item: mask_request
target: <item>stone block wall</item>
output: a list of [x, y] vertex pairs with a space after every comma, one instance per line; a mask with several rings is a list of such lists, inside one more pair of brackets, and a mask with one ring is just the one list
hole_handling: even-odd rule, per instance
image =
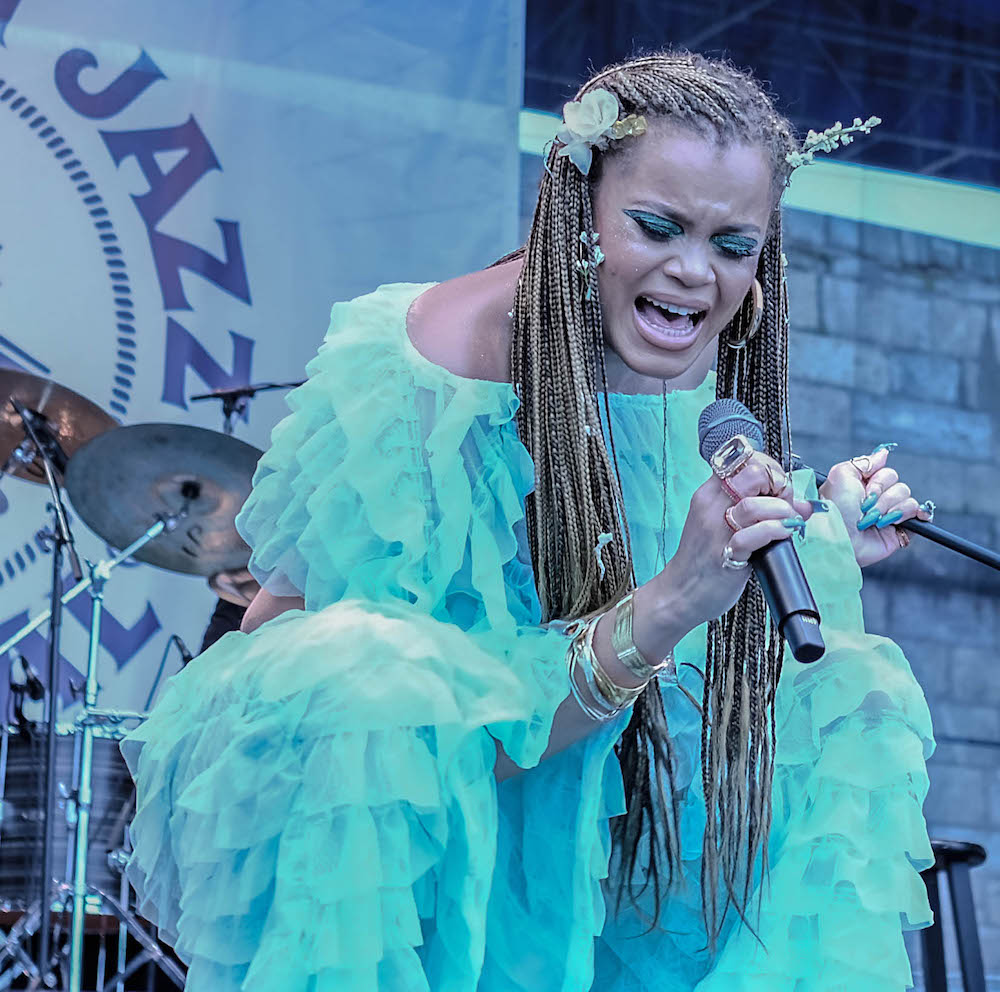
[[[890, 460], [919, 499], [932, 498], [938, 506], [936, 523], [995, 550], [1000, 550], [1000, 252], [913, 233], [787, 209], [785, 233], [791, 313], [791, 406], [794, 449], [809, 464], [822, 468], [891, 440], [900, 444]], [[976, 841], [986, 846], [990, 860], [971, 874], [990, 991], [1000, 992], [1000, 573], [916, 537], [907, 550], [866, 571], [863, 592], [867, 629], [894, 639], [903, 648], [928, 698], [939, 747], [930, 762], [931, 789], [924, 808], [932, 836]], [[541, 171], [540, 159], [522, 156], [522, 234], [527, 235]], [[953, 942], [948, 948], [950, 971], [958, 969]], [[920, 989], [920, 954], [912, 955]]]
[[[1000, 251], [793, 210], [787, 210], [785, 223], [792, 330], [790, 369], [794, 447], [808, 463], [821, 466], [870, 449], [880, 441], [900, 442], [890, 461], [918, 497], [934, 499], [938, 507], [936, 523], [990, 548], [1000, 550]], [[1000, 990], [1000, 614], [1000, 573], [915, 537], [909, 549], [866, 571], [862, 594], [868, 630], [890, 637], [902, 646], [929, 700], [939, 747], [929, 764], [931, 783], [925, 811], [932, 837], [973, 840], [986, 846], [990, 860], [971, 874], [990, 990]], [[958, 968], [953, 942], [948, 948], [950, 972]], [[919, 953], [912, 953], [915, 970], [920, 968]]]

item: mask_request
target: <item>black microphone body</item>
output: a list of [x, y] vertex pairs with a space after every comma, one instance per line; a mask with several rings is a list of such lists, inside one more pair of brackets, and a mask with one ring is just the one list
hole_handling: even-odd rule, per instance
[[[820, 613], [809, 587], [792, 538], [773, 542], [753, 553], [748, 560], [763, 591], [771, 615], [797, 661], [806, 663], [818, 660], [826, 651], [820, 628]], [[763, 449], [763, 427], [744, 405], [733, 399], [716, 400], [705, 409], [699, 419], [699, 438], [701, 454], [708, 460], [727, 441], [737, 434], [745, 436], [758, 451]]]
[[770, 612], [797, 661], [806, 663], [818, 660], [826, 650], [820, 630], [820, 613], [813, 597], [792, 540], [788, 538], [768, 545], [750, 555], [750, 564], [763, 591]]

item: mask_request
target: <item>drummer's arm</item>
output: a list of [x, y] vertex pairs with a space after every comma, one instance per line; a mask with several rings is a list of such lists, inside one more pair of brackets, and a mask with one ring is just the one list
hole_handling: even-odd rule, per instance
[[266, 622], [289, 610], [304, 610], [304, 598], [296, 596], [275, 596], [262, 589], [254, 597], [243, 618], [240, 629], [245, 633], [250, 633]]

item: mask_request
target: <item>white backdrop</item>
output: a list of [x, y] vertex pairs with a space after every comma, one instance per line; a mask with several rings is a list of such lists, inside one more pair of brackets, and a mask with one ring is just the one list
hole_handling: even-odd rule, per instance
[[[173, 0], [168, 4], [113, 0], [84, 4], [61, 0], [0, 0], [0, 364], [51, 377], [107, 409], [123, 424], [171, 420], [220, 430], [222, 412], [212, 403], [185, 404], [190, 395], [234, 383], [298, 379], [325, 331], [330, 305], [388, 282], [440, 279], [479, 267], [515, 246], [517, 234], [517, 115], [521, 104], [523, 0], [426, 0], [420, 2]], [[144, 700], [170, 633], [178, 633], [196, 650], [216, 599], [203, 580], [135, 564], [119, 571], [108, 587], [100, 675], [105, 705], [138, 706]], [[9, 477], [0, 481], [0, 640], [46, 605], [50, 562], [33, 535], [47, 523], [45, 489]], [[85, 667], [87, 596], [65, 615], [63, 681]], [[280, 393], [259, 396], [236, 436], [261, 448], [285, 408]], [[77, 545], [92, 560], [107, 555], [102, 541], [76, 521]], [[45, 628], [23, 645], [28, 658], [44, 671]], [[6, 706], [9, 660], [0, 660], [0, 706]]]

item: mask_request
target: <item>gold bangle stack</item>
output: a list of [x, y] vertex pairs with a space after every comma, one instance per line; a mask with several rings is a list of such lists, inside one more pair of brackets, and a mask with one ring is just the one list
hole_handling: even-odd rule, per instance
[[593, 680], [602, 697], [613, 707], [616, 713], [633, 704], [646, 687], [646, 680], [639, 687], [625, 687], [613, 682], [601, 665], [596, 653], [592, 647], [593, 630], [596, 629], [596, 623], [590, 632], [590, 659], [593, 671]]
[[673, 664], [673, 651], [669, 652], [658, 664], [652, 665], [642, 656], [634, 642], [632, 633], [634, 608], [633, 592], [630, 591], [616, 606], [614, 626], [611, 637], [611, 643], [619, 660], [627, 670], [646, 682]]
[[[585, 621], [572, 621], [565, 627], [565, 631], [571, 638], [567, 655], [567, 668], [571, 692], [581, 709], [592, 719], [603, 722], [613, 718], [621, 711], [598, 687], [595, 677], [595, 671], [600, 667], [593, 649], [593, 635], [600, 615]], [[586, 698], [577, 680], [578, 673], [583, 675], [583, 682], [593, 703]]]
[[[611, 642], [618, 658], [626, 669], [642, 681], [641, 685], [634, 687], [622, 686], [613, 681], [601, 664], [593, 645], [594, 633], [602, 615], [570, 622], [563, 627], [571, 637], [567, 658], [568, 674], [572, 693], [578, 704], [591, 718], [602, 721], [611, 719], [633, 704], [652, 678], [673, 666], [673, 655], [671, 651], [658, 665], [651, 665], [642, 657], [632, 638], [633, 599], [631, 591], [616, 607]], [[584, 697], [577, 679], [577, 673], [582, 674], [584, 683], [595, 704], [591, 705]]]

